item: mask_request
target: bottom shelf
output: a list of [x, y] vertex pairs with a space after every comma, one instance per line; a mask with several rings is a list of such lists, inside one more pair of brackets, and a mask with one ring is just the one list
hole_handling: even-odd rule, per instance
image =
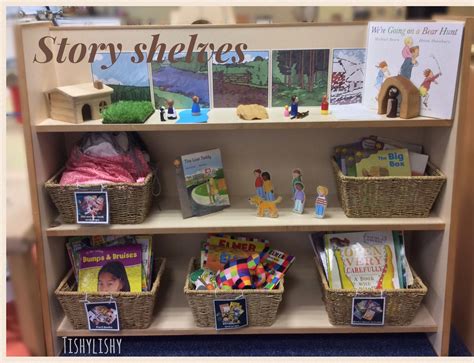
[[[285, 290], [276, 321], [271, 327], [249, 327], [226, 331], [218, 334], [278, 334], [321, 333], [385, 333], [408, 332], [437, 332], [437, 326], [426, 307], [422, 304], [412, 324], [405, 326], [364, 327], [344, 326], [335, 326], [330, 324], [320, 292], [312, 253], [298, 255], [296, 260], [285, 281]], [[187, 257], [179, 257], [172, 260], [168, 259], [163, 282], [158, 293], [157, 306], [154, 320], [148, 329], [138, 330], [123, 330], [119, 332], [90, 332], [86, 330], [74, 330], [67, 318], [63, 319], [57, 330], [57, 336], [100, 336], [109, 335], [134, 336], [185, 335], [200, 335], [217, 334], [216, 330], [212, 328], [199, 328], [195, 326], [192, 314], [183, 291], [186, 269], [189, 261]]]

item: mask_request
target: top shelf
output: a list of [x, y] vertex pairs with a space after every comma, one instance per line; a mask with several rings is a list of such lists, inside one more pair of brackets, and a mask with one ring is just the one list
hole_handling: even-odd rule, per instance
[[411, 119], [389, 118], [378, 115], [374, 112], [363, 119], [339, 119], [333, 114], [322, 116], [319, 107], [301, 107], [302, 111], [310, 110], [309, 116], [301, 120], [292, 120], [283, 116], [283, 108], [268, 108], [269, 120], [260, 120], [246, 121], [239, 119], [234, 108], [222, 108], [210, 110], [208, 123], [199, 124], [178, 124], [174, 121], [161, 122], [159, 112], [155, 112], [144, 124], [102, 124], [102, 120], [89, 121], [77, 124], [51, 119], [47, 119], [35, 126], [36, 132], [75, 132], [140, 131], [186, 131], [199, 130], [203, 131], [216, 130], [272, 129], [315, 128], [332, 128], [403, 127], [452, 127], [452, 120], [421, 117]]

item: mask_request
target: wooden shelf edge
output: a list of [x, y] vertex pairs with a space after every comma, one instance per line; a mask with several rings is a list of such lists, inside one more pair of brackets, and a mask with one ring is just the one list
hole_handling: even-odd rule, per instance
[[318, 219], [313, 216], [311, 209], [307, 209], [303, 215], [293, 214], [289, 208], [280, 209], [280, 218], [256, 217], [254, 209], [240, 208], [229, 208], [222, 211], [205, 216], [183, 219], [180, 210], [175, 209], [159, 211], [152, 211], [145, 221], [140, 224], [88, 225], [70, 224], [61, 224], [46, 229], [46, 234], [51, 237], [70, 236], [97, 235], [142, 234], [203, 233], [216, 233], [273, 232], [301, 232], [334, 231], [397, 230], [445, 230], [445, 221], [437, 215], [425, 218], [347, 218], [341, 208], [328, 208], [327, 218]]

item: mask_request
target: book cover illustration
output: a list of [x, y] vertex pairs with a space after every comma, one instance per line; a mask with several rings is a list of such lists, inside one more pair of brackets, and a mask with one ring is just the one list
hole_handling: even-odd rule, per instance
[[132, 245], [114, 246], [98, 249], [86, 249], [80, 251], [80, 264], [78, 292], [142, 292], [142, 249], [139, 244]]
[[261, 240], [255, 239], [249, 240], [244, 237], [220, 236], [210, 236], [207, 241], [205, 256], [205, 262], [204, 266], [209, 269], [216, 272], [223, 269], [225, 264], [231, 260], [236, 259], [247, 258], [255, 253], [261, 253], [265, 248], [269, 246], [269, 242], [265, 240]]
[[384, 80], [389, 77], [401, 75], [409, 79], [420, 90], [421, 103], [420, 116], [448, 119], [452, 118], [455, 99], [462, 37], [463, 33], [463, 23], [457, 22], [369, 22], [368, 29], [366, 76], [364, 88], [363, 102], [366, 107], [377, 110], [377, 103], [378, 93]]
[[352, 314], [351, 325], [384, 325], [385, 309], [385, 297], [354, 297], [352, 304]]
[[94, 192], [74, 192], [76, 209], [76, 223], [91, 224], [109, 224], [109, 218], [108, 195], [107, 191]]
[[86, 314], [88, 318], [88, 329], [91, 331], [119, 331], [120, 329], [119, 317], [117, 303], [114, 301], [109, 301], [105, 302], [88, 302], [84, 303]]
[[333, 49], [332, 70], [331, 82], [330, 103], [333, 105], [337, 105], [361, 103], [364, 84], [366, 63], [365, 64], [366, 53], [366, 49], [362, 48]]
[[412, 174], [410, 164], [409, 154], [407, 149], [392, 149], [390, 150], [380, 150], [375, 153], [365, 155], [361, 152], [356, 152], [355, 157], [356, 172], [358, 177], [399, 176], [411, 176]]
[[178, 192], [183, 216], [185, 218], [196, 216], [204, 215], [219, 211], [230, 205], [229, 196], [225, 179], [221, 154], [219, 148], [207, 151], [181, 156], [180, 160], [175, 160]]
[[232, 300], [214, 300], [215, 326], [216, 330], [227, 329], [234, 329], [244, 327], [248, 325], [247, 308], [246, 299], [243, 297], [238, 299]]
[[298, 50], [276, 50], [272, 51], [272, 107], [283, 107], [289, 104], [293, 95], [297, 96], [301, 106], [320, 106], [323, 96], [327, 94], [328, 83], [329, 49], [300, 49]]
[[[328, 264], [330, 275], [337, 269], [340, 277], [342, 288], [351, 290], [356, 289], [382, 289], [387, 290], [400, 288], [400, 280], [398, 272], [393, 236], [391, 232], [369, 232], [347, 233], [327, 234], [324, 238], [329, 249], [332, 249], [334, 254]], [[333, 275], [330, 283], [334, 283], [334, 277]]]

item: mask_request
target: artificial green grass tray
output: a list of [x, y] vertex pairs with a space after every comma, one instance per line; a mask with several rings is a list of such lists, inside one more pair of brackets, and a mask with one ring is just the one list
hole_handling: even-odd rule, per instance
[[115, 124], [138, 123], [143, 123], [154, 113], [154, 109], [151, 102], [147, 101], [120, 101], [110, 105], [102, 112], [103, 122], [105, 124]]

